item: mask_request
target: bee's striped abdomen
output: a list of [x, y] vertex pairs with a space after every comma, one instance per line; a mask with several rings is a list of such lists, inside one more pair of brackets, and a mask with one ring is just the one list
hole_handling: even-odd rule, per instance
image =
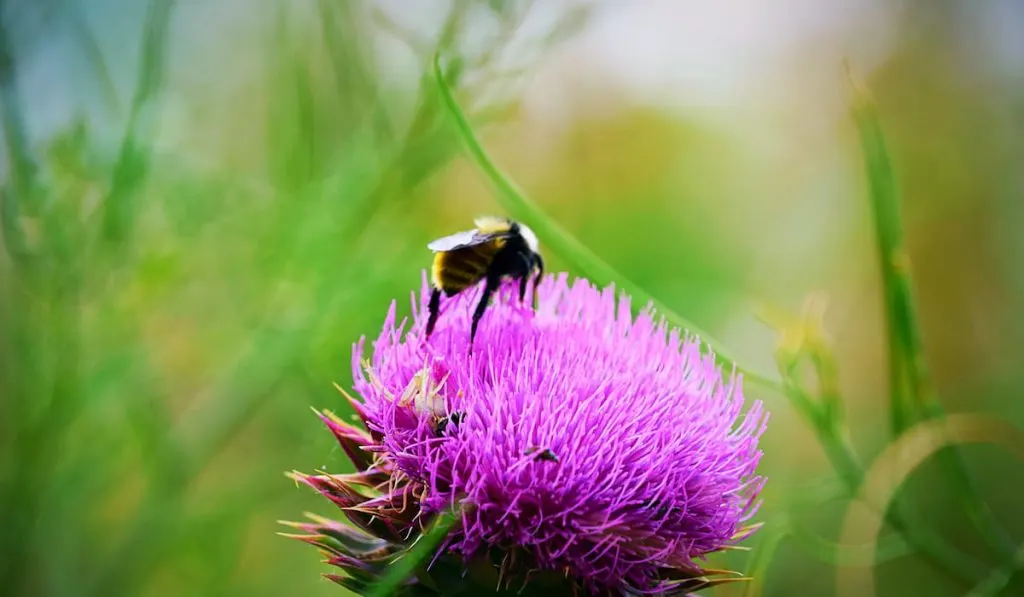
[[503, 244], [500, 238], [490, 242], [458, 249], [453, 251], [439, 252], [435, 254], [432, 269], [432, 279], [434, 286], [444, 291], [446, 295], [451, 296], [477, 283], [486, 276], [487, 270], [497, 252]]

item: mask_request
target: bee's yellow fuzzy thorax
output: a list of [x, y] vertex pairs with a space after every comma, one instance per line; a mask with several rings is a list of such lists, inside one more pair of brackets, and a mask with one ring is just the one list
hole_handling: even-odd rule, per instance
[[493, 216], [481, 216], [474, 220], [475, 227], [482, 233], [493, 233], [506, 231], [510, 229], [510, 224], [507, 219]]

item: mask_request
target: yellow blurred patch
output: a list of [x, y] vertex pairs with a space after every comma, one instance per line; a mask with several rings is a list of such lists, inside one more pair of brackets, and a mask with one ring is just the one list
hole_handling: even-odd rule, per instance
[[493, 216], [481, 216], [474, 220], [475, 227], [481, 232], [487, 234], [503, 232], [510, 229], [510, 224], [507, 219]]

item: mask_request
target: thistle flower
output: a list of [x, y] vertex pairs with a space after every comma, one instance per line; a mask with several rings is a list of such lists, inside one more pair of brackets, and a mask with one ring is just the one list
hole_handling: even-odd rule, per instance
[[[481, 322], [472, 353], [468, 350], [470, 317], [476, 298], [471, 291], [448, 300], [429, 342], [422, 336], [429, 290], [425, 275], [419, 296], [413, 295], [413, 322], [398, 321], [394, 302], [368, 358], [364, 360], [365, 338], [353, 350], [356, 398], [349, 397], [366, 432], [327, 414], [322, 417], [358, 469], [351, 475], [294, 475], [333, 500], [365, 534], [325, 519], [297, 525], [311, 534], [302, 538], [327, 550], [349, 576], [332, 578], [359, 591], [407, 549], [434, 515], [455, 510], [458, 521], [429, 564], [482, 574], [508, 587], [513, 577], [528, 583], [540, 576], [558, 576], [566, 586], [596, 594], [685, 593], [737, 578], [732, 572], [702, 568], [705, 555], [733, 547], [758, 527], [744, 524], [755, 514], [764, 479], [755, 472], [761, 454], [757, 444], [768, 417], [758, 401], [745, 412], [740, 376], [724, 377], [711, 356], [701, 355], [699, 342], [671, 328], [648, 308], [633, 317], [628, 297], [563, 275], [546, 277], [539, 285], [537, 310], [519, 303], [514, 287], [500, 290]], [[422, 574], [407, 586], [445, 591]]]

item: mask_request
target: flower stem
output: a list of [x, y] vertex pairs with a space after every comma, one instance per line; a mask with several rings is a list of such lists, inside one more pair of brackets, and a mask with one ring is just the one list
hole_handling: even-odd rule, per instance
[[423, 562], [429, 560], [436, 549], [441, 543], [455, 524], [461, 518], [452, 512], [446, 511], [438, 515], [432, 522], [430, 527], [402, 557], [389, 565], [387, 572], [365, 592], [365, 597], [383, 597], [395, 594], [397, 588], [411, 576], [416, 568]]
[[[890, 418], [893, 435], [899, 435], [917, 422], [945, 417], [927, 362], [914, 301], [910, 258], [904, 242], [899, 196], [892, 163], [872, 97], [863, 85], [856, 81], [847, 64], [847, 74], [854, 91], [853, 114], [859, 130], [874, 217], [890, 348]], [[1016, 547], [1005, 534], [978, 491], [959, 448], [951, 444], [951, 451], [941, 453], [939, 457], [970, 519], [1004, 564], [1011, 565], [1015, 560]]]

